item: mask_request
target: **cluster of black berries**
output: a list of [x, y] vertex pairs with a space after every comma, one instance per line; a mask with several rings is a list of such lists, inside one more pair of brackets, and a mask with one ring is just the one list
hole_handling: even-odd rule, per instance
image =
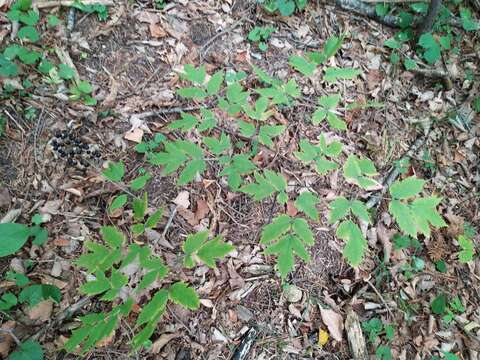
[[81, 139], [75, 134], [68, 130], [54, 132], [54, 137], [48, 142], [55, 156], [66, 160], [68, 166], [76, 167], [80, 169], [84, 169], [88, 167], [91, 162], [99, 159], [101, 155], [97, 145], [88, 144]]

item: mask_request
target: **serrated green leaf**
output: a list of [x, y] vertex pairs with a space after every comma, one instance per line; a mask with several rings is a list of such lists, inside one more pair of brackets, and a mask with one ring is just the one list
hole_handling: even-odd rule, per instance
[[197, 118], [193, 115], [186, 113], [182, 112], [181, 115], [181, 119], [176, 120], [171, 122], [168, 127], [171, 129], [179, 129], [186, 132], [192, 129], [197, 126], [199, 122]]
[[132, 180], [129, 185], [132, 190], [135, 191], [141, 190], [141, 189], [145, 187], [147, 183], [152, 177], [153, 176], [149, 173], [147, 173], [145, 174], [140, 176], [135, 179]]
[[409, 207], [397, 200], [392, 200], [389, 205], [389, 211], [393, 216], [396, 221], [403, 232], [415, 238], [417, 234], [417, 229], [414, 217], [411, 212]]
[[265, 126], [261, 126], [259, 131], [258, 138], [260, 142], [261, 143], [269, 147], [273, 147], [274, 145], [272, 138], [278, 136], [284, 132], [286, 127], [283, 125], [263, 125]]
[[297, 209], [304, 212], [308, 216], [317, 222], [319, 219], [319, 215], [316, 206], [320, 201], [318, 197], [312, 193], [308, 191], [304, 191], [299, 195], [294, 204]]
[[181, 88], [177, 90], [177, 94], [182, 97], [184, 98], [191, 99], [196, 99], [201, 100], [207, 97], [207, 94], [205, 90], [200, 88], [194, 87], [184, 87], [186, 88]]
[[392, 184], [389, 191], [393, 198], [401, 200], [403, 199], [407, 199], [414, 196], [418, 194], [422, 191], [426, 181], [421, 179], [417, 179], [414, 175], [401, 181], [397, 181]]
[[367, 242], [358, 226], [350, 220], [345, 220], [339, 224], [336, 233], [337, 236], [346, 242], [343, 251], [343, 255], [347, 261], [352, 267], [356, 267], [360, 265], [363, 259], [365, 251], [367, 247]]
[[201, 85], [204, 83], [206, 76], [206, 70], [205, 65], [201, 65], [200, 67], [196, 68], [192, 65], [187, 63], [184, 67], [185, 78], [190, 81], [199, 85]]
[[23, 26], [18, 32], [18, 37], [21, 39], [27, 39], [33, 42], [38, 42], [36, 41], [40, 40], [40, 36], [35, 28], [35, 27], [27, 25], [28, 26]]
[[67, 65], [62, 63], [63, 64], [59, 64], [58, 69], [58, 76], [63, 79], [68, 80], [73, 79], [75, 75], [75, 73], [74, 69]]
[[187, 163], [185, 167], [181, 172], [177, 181], [178, 186], [179, 185], [185, 185], [190, 182], [194, 180], [195, 176], [198, 174], [202, 174], [206, 169], [206, 164], [204, 160], [202, 159], [194, 159]]
[[294, 268], [294, 254], [292, 245], [294, 237], [289, 234], [281, 239], [276, 243], [267, 247], [265, 251], [265, 255], [273, 254], [277, 254], [277, 268], [283, 280]]
[[188, 235], [183, 245], [182, 244], [182, 249], [184, 253], [188, 255], [192, 254], [200, 249], [203, 244], [207, 241], [209, 235], [209, 231], [201, 231], [194, 234], [192, 234]]
[[291, 223], [291, 218], [287, 215], [281, 215], [273, 219], [272, 223], [269, 224], [263, 227], [261, 235], [260, 243], [266, 244], [281, 236], [283, 234], [288, 231]]
[[125, 240], [123, 233], [120, 232], [116, 227], [112, 226], [102, 226], [100, 230], [101, 235], [103, 240], [112, 248], [117, 248], [121, 247], [121, 246]]
[[208, 95], [216, 95], [219, 91], [223, 82], [224, 78], [224, 74], [223, 71], [218, 71], [211, 77], [207, 84], [207, 91]]
[[242, 120], [238, 120], [237, 123], [239, 127], [240, 134], [243, 136], [247, 137], [251, 137], [256, 134], [256, 129], [254, 124], [246, 122]]
[[214, 155], [218, 155], [230, 149], [231, 148], [230, 137], [228, 136], [223, 132], [222, 132], [219, 139], [218, 139], [214, 137], [204, 137], [203, 139], [203, 143], [207, 145], [209, 149]]
[[458, 255], [459, 261], [462, 263], [467, 263], [473, 260], [473, 257], [475, 253], [475, 248], [472, 240], [462, 235], [460, 235], [457, 240], [461, 249], [461, 250]]
[[90, 252], [81, 255], [77, 261], [75, 262], [78, 266], [85, 267], [89, 273], [93, 273], [97, 271], [106, 271], [112, 267], [113, 265], [121, 260], [121, 253], [120, 249], [113, 250], [105, 246], [91, 241], [86, 241], [83, 247], [90, 251]]
[[332, 224], [343, 218], [348, 215], [350, 208], [350, 203], [345, 197], [341, 196], [340, 196], [330, 203], [329, 222], [330, 223]]
[[323, 47], [323, 52], [312, 52], [308, 53], [309, 59], [319, 65], [324, 63], [338, 51], [341, 47], [344, 37], [338, 37], [332, 36], [326, 41]]
[[340, 94], [339, 93], [326, 96], [319, 97], [318, 100], [319, 105], [328, 110], [335, 109], [338, 105], [341, 98]]
[[359, 75], [360, 73], [361, 75], [361, 70], [352, 68], [332, 68], [330, 67], [325, 69], [325, 71], [324, 80], [328, 82], [334, 82], [340, 79], [353, 79]]
[[431, 306], [432, 313], [436, 315], [441, 315], [446, 311], [447, 303], [447, 296], [444, 294], [440, 294], [432, 301]]
[[307, 60], [303, 57], [294, 55], [289, 58], [289, 65], [290, 65], [295, 69], [301, 73], [306, 76], [311, 76], [314, 72], [316, 68], [315, 64]]
[[345, 121], [339, 118], [336, 114], [332, 112], [328, 112], [327, 115], [327, 121], [332, 128], [339, 130], [345, 130], [347, 129], [347, 125]]
[[350, 205], [351, 210], [354, 215], [358, 218], [368, 223], [370, 222], [370, 218], [368, 210], [365, 204], [362, 202], [358, 200], [353, 200]]
[[329, 160], [322, 156], [315, 161], [315, 170], [321, 175], [326, 175], [329, 171], [334, 170], [338, 168], [338, 164], [330, 160]]
[[114, 198], [109, 207], [109, 212], [112, 213], [113, 211], [122, 207], [125, 205], [128, 199], [127, 195], [125, 193]]
[[198, 296], [193, 288], [189, 287], [183, 282], [178, 282], [170, 286], [169, 291], [169, 297], [174, 303], [179, 304], [190, 310], [197, 310], [200, 304]]
[[306, 220], [301, 218], [297, 218], [292, 222], [292, 227], [294, 232], [302, 242], [308, 245], [314, 245], [315, 242], [313, 234]]
[[147, 323], [154, 325], [159, 321], [165, 310], [169, 295], [169, 291], [162, 289], [157, 291], [153, 297], [143, 308], [138, 317], [136, 322], [136, 326], [140, 326]]
[[134, 215], [134, 219], [138, 221], [143, 220], [144, 217], [148, 206], [148, 194], [145, 192], [142, 197], [143, 198], [135, 198], [132, 203], [132, 206]]
[[145, 227], [148, 228], [155, 228], [162, 217], [163, 215], [163, 209], [158, 209], [152, 214], [148, 217], [145, 223]]
[[110, 162], [108, 168], [103, 171], [102, 174], [104, 177], [113, 182], [120, 182], [122, 179], [125, 173], [125, 167], [123, 163], [124, 162], [113, 163], [115, 162]]
[[21, 303], [27, 302], [29, 306], [34, 306], [43, 300], [51, 299], [58, 303], [61, 301], [61, 292], [59, 288], [53, 285], [45, 284], [36, 284], [25, 287], [19, 294], [17, 300]]
[[222, 258], [235, 249], [233, 245], [224, 242], [220, 236], [218, 236], [213, 239], [207, 242], [198, 250], [197, 255], [200, 260], [204, 263], [211, 268], [216, 268], [215, 263], [216, 259]]

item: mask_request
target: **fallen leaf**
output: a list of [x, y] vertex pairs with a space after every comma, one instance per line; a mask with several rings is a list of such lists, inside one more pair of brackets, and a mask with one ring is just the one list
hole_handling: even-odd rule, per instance
[[59, 213], [59, 208], [63, 201], [61, 200], [54, 200], [50, 201], [47, 201], [44, 205], [44, 206], [39, 209], [40, 214], [48, 214], [55, 215]]
[[157, 38], [162, 38], [167, 36], [168, 35], [166, 31], [159, 25], [155, 23], [156, 24], [151, 23], [149, 26], [149, 29], [152, 37]]
[[52, 313], [53, 308], [53, 304], [52, 300], [44, 300], [35, 305], [36, 306], [31, 307], [27, 310], [27, 314], [30, 319], [34, 321], [43, 323], [49, 320]]
[[319, 346], [325, 346], [329, 339], [329, 333], [326, 331], [320, 328], [318, 338], [318, 342]]
[[191, 211], [187, 209], [182, 206], [177, 207], [177, 211], [181, 217], [182, 217], [192, 226], [194, 226], [198, 224], [198, 222], [196, 219], [195, 214]]
[[140, 143], [142, 140], [144, 132], [143, 130], [139, 128], [136, 128], [129, 131], [124, 135], [124, 139], [132, 141], [136, 143]]
[[154, 342], [153, 343], [150, 349], [150, 352], [154, 354], [158, 354], [161, 350], [167, 343], [173, 339], [180, 337], [182, 335], [179, 333], [173, 333], [169, 334], [163, 334]]
[[83, 196], [83, 192], [82, 191], [75, 188], [69, 188], [65, 189], [65, 191], [70, 193], [78, 197], [82, 197]]
[[[12, 344], [14, 340], [13, 339], [8, 333], [2, 333], [0, 336], [0, 355], [5, 359], [8, 355]], [[4, 322], [0, 326], [1, 328], [7, 330], [12, 330], [14, 329], [16, 324], [15, 321], [9, 321]]]
[[189, 192], [187, 191], [181, 191], [173, 201], [173, 203], [186, 209], [188, 209], [190, 205], [189, 196]]
[[342, 341], [343, 335], [343, 319], [341, 315], [330, 309], [325, 309], [320, 306], [321, 317], [324, 324], [327, 326], [328, 330], [334, 340], [338, 341]]
[[208, 213], [210, 212], [210, 210], [206, 201], [202, 199], [199, 199], [197, 202], [197, 207], [195, 213], [195, 218], [198, 222], [204, 218], [205, 218]]
[[293, 201], [292, 200], [288, 200], [287, 203], [287, 209], [286, 211], [289, 216], [294, 217], [297, 215], [298, 211], [295, 206]]

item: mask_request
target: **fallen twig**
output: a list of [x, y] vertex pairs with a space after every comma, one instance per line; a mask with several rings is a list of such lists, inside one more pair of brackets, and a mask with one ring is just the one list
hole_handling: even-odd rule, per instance
[[75, 303], [71, 305], [56, 316], [55, 319], [45, 326], [40, 329], [37, 333], [33, 334], [30, 338], [36, 340], [52, 328], [57, 326], [63, 322], [66, 319], [70, 317], [80, 310], [84, 306], [91, 302], [91, 298], [87, 296], [81, 298]]
[[[399, 168], [397, 166], [393, 166], [393, 168], [389, 172], [382, 182], [382, 189], [377, 193], [372, 195], [370, 199], [368, 200], [366, 205], [369, 209], [377, 206], [385, 193], [391, 185], [397, 178], [400, 174]], [[398, 161], [403, 161], [411, 158], [426, 142], [431, 133], [429, 127], [424, 136], [417, 138], [413, 145], [410, 148]]]
[[17, 336], [14, 334], [13, 329], [0, 328], [0, 333], [2, 333], [6, 334], [12, 338], [15, 342], [18, 347], [21, 343]]
[[452, 89], [453, 85], [451, 78], [450, 80], [450, 76], [447, 72], [440, 70], [434, 69], [416, 68], [414, 69], [408, 70], [416, 74], [422, 75], [426, 77], [437, 79], [441, 79], [443, 81], [444, 85], [448, 91], [449, 90]]

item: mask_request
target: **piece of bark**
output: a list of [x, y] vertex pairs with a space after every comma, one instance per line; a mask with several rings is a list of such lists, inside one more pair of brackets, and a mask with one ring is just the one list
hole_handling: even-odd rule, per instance
[[367, 350], [364, 337], [361, 328], [358, 316], [353, 310], [354, 309], [349, 309], [345, 323], [345, 327], [347, 334], [348, 341], [351, 353], [354, 360], [368, 360]]

